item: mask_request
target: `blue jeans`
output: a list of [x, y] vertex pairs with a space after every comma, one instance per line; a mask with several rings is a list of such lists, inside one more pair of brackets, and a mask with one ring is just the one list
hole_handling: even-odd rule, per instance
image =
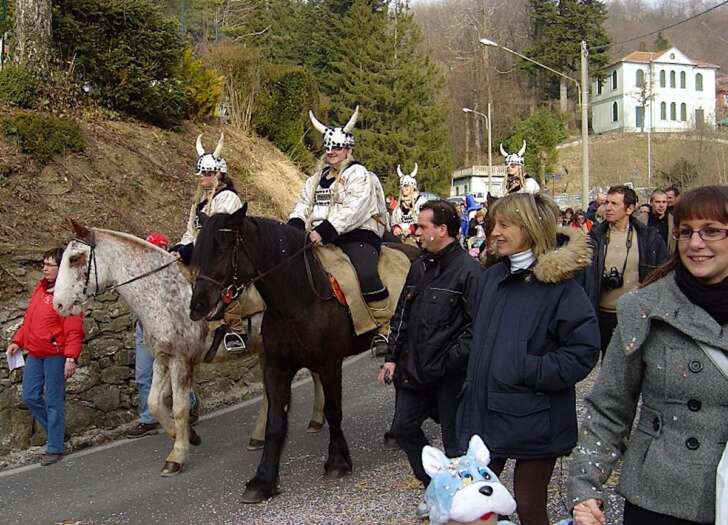
[[[153, 371], [154, 357], [146, 348], [144, 344], [144, 336], [142, 324], [137, 321], [135, 327], [135, 381], [137, 385], [139, 400], [139, 422], [145, 424], [152, 424], [157, 422], [155, 418], [149, 413], [148, 400], [149, 394], [153, 378]], [[199, 401], [195, 393], [190, 390], [190, 408], [196, 407]]]
[[65, 356], [58, 356], [38, 358], [28, 355], [23, 375], [22, 392], [22, 398], [34, 417], [47, 433], [47, 454], [62, 454], [64, 450], [65, 416], [65, 380], [64, 376]]

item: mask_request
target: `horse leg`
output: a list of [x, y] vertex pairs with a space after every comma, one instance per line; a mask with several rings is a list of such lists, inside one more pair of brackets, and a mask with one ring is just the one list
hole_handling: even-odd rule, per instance
[[346, 439], [341, 426], [342, 420], [342, 377], [341, 360], [330, 364], [320, 373], [323, 386], [325, 399], [324, 410], [330, 431], [329, 454], [325, 464], [325, 476], [330, 477], [342, 477], [352, 471], [352, 463]]
[[188, 460], [190, 440], [199, 444], [199, 439], [191, 428], [189, 421], [189, 410], [190, 406], [189, 393], [191, 388], [192, 376], [191, 363], [186, 363], [181, 355], [171, 358], [170, 369], [170, 374], [172, 389], [172, 412], [174, 420], [175, 436], [174, 447], [168, 456], [161, 472], [161, 476], [170, 477], [180, 473], [183, 465]]
[[148, 399], [148, 403], [150, 411], [155, 417], [166, 433], [173, 438], [175, 437], [175, 431], [174, 422], [169, 409], [165, 402], [166, 397], [171, 393], [171, 385], [169, 365], [169, 359], [167, 355], [159, 354], [154, 358], [152, 383]]
[[320, 432], [324, 425], [325, 420], [324, 415], [324, 395], [323, 388], [319, 374], [311, 371], [313, 382], [314, 392], [314, 396], [311, 419], [310, 420], [306, 431], [310, 433]]
[[296, 370], [277, 369], [272, 363], [267, 363], [264, 369], [264, 382], [268, 400], [268, 415], [263, 453], [255, 477], [248, 481], [242, 499], [242, 503], [259, 503], [278, 494], [277, 485], [279, 475], [280, 459], [287, 432], [287, 411], [290, 403], [291, 383]]

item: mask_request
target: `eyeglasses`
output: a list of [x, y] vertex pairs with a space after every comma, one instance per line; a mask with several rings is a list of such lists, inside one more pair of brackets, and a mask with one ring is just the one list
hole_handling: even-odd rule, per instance
[[728, 228], [720, 228], [706, 227], [698, 230], [694, 230], [690, 228], [681, 228], [672, 234], [674, 239], [683, 242], [689, 242], [696, 232], [702, 240], [708, 242], [719, 241], [728, 238]]

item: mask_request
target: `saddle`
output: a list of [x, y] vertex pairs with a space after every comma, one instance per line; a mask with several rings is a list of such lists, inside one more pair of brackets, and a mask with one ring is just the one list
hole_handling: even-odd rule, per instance
[[[336, 296], [340, 303], [348, 307], [356, 335], [360, 335], [377, 329], [378, 325], [362, 296], [361, 290], [355, 270], [348, 257], [341, 249], [333, 245], [317, 246], [314, 253], [329, 276], [332, 291]], [[378, 261], [378, 271], [381, 279], [389, 292], [388, 310], [385, 316], [392, 318], [410, 267], [410, 259], [401, 251], [382, 246]]]

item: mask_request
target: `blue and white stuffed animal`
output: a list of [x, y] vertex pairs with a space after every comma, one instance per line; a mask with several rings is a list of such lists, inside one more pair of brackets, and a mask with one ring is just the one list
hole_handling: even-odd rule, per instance
[[[433, 447], [425, 446], [422, 451], [423, 468], [432, 479], [425, 493], [425, 502], [428, 508], [431, 525], [453, 525], [457, 524], [480, 525], [515, 525], [509, 521], [498, 521], [498, 516], [512, 514], [516, 509], [516, 501], [501, 483], [493, 471], [488, 468], [491, 459], [489, 450], [478, 435], [473, 435], [470, 440], [466, 455], [453, 459], [447, 458], [443, 452]], [[556, 525], [571, 525], [571, 520], [565, 520]]]

